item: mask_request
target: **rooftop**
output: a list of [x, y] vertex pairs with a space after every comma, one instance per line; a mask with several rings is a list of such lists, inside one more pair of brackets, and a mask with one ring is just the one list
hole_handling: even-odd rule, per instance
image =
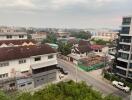
[[4, 44], [8, 45], [11, 44], [18, 45], [22, 45], [24, 43], [31, 43], [29, 42], [36, 44], [36, 41], [32, 39], [25, 39], [21, 40], [0, 40], [0, 45]]
[[27, 58], [33, 56], [41, 55], [53, 53], [56, 53], [56, 51], [48, 45], [46, 44], [42, 44], [44, 45], [36, 45], [26, 46], [14, 47], [0, 48], [0, 61], [15, 60], [16, 59]]

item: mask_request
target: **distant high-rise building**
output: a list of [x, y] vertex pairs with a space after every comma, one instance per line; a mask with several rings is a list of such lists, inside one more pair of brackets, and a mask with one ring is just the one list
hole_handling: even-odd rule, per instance
[[125, 17], [123, 17], [123, 19], [120, 33], [119, 40], [117, 55], [117, 59], [116, 70], [116, 74], [127, 79], [132, 80], [132, 15], [131, 17], [129, 16]]

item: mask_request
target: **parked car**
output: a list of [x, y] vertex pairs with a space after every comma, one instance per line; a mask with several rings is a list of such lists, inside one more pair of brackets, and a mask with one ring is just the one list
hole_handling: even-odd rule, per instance
[[126, 92], [130, 92], [130, 88], [127, 86], [125, 86], [125, 84], [121, 82], [115, 81], [114, 82], [113, 80], [112, 85]]

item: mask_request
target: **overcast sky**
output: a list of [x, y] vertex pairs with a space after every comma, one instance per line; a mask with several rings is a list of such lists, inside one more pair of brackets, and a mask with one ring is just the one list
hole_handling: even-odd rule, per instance
[[0, 0], [0, 23], [1, 25], [16, 26], [27, 26], [40, 27], [44, 27], [71, 28], [100, 28], [104, 27], [113, 28], [118, 28], [121, 24], [121, 20], [122, 16], [132, 15], [132, 0]]

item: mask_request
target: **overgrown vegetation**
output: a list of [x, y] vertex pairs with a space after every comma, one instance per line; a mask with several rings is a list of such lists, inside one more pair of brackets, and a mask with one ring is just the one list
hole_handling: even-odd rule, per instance
[[102, 97], [102, 94], [100, 92], [93, 90], [91, 86], [87, 86], [86, 83], [82, 82], [78, 83], [76, 83], [72, 81], [67, 81], [69, 82], [61, 82], [57, 84], [54, 84], [50, 85], [43, 89], [38, 91], [33, 94], [29, 93], [22, 93], [15, 95], [13, 96], [15, 97], [10, 97], [1, 92], [0, 93], [0, 100], [123, 100], [119, 97], [113, 96], [114, 95], [109, 95], [105, 97]]

